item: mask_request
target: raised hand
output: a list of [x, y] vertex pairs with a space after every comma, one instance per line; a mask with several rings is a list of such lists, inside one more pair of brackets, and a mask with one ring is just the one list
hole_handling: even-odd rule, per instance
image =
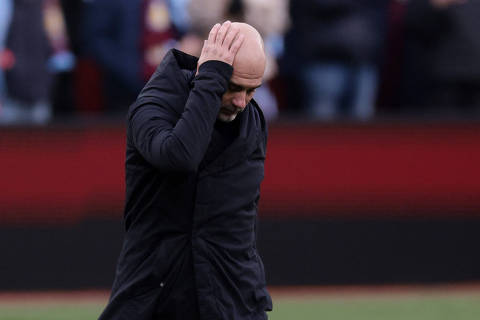
[[207, 40], [205, 40], [198, 63], [198, 67], [205, 62], [211, 60], [218, 60], [232, 65], [235, 57], [244, 39], [244, 35], [239, 33], [239, 28], [232, 25], [230, 21], [225, 21], [222, 25], [218, 24], [214, 25], [210, 32]]

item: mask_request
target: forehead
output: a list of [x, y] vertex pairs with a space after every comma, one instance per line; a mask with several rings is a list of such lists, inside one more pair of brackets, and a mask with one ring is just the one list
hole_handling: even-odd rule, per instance
[[243, 70], [240, 68], [234, 68], [232, 76], [230, 80], [230, 82], [235, 83], [233, 84], [238, 85], [247, 88], [255, 88], [261, 85], [262, 83], [263, 73], [263, 69], [261, 73], [257, 70]]

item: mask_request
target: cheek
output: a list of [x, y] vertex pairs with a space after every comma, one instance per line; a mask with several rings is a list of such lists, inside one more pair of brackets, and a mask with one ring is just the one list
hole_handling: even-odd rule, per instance
[[231, 104], [232, 96], [230, 94], [226, 93], [222, 96], [222, 106], [229, 105]]

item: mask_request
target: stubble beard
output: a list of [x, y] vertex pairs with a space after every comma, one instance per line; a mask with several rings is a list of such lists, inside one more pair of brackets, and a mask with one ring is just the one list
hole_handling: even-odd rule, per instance
[[238, 110], [236, 107], [232, 113], [225, 113], [221, 111], [226, 110], [231, 111], [231, 108], [222, 107], [219, 112], [217, 119], [223, 122], [232, 122], [236, 118], [239, 113], [243, 111], [244, 110]]

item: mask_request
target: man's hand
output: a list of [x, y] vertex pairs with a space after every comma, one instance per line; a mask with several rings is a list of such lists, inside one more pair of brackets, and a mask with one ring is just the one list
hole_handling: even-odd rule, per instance
[[204, 41], [204, 44], [199, 58], [197, 70], [200, 65], [209, 60], [217, 60], [232, 65], [235, 57], [244, 39], [244, 35], [239, 34], [239, 29], [236, 27], [231, 25], [231, 21], [225, 21], [222, 25], [216, 24], [211, 30], [209, 34], [208, 39]]

